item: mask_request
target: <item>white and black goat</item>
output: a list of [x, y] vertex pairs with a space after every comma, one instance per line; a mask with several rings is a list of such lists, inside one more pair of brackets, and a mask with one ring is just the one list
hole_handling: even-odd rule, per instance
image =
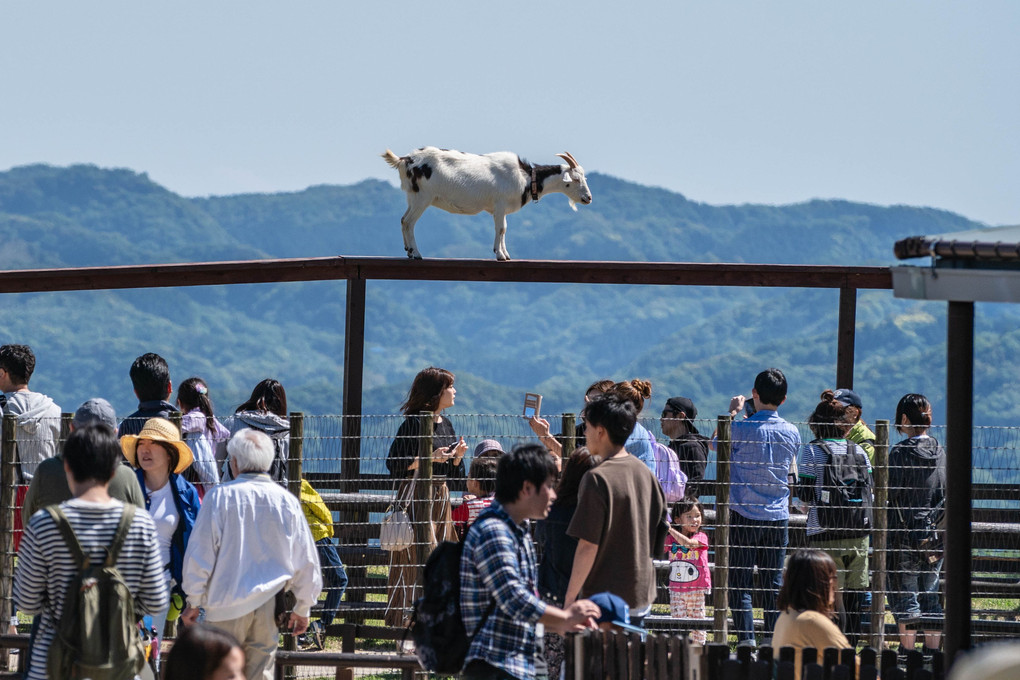
[[564, 193], [575, 211], [575, 203], [590, 204], [592, 200], [583, 169], [569, 153], [556, 154], [568, 164], [532, 165], [510, 151], [478, 155], [426, 146], [400, 158], [388, 149], [382, 156], [388, 164], [400, 171], [401, 187], [407, 194], [408, 209], [401, 219], [404, 248], [410, 258], [421, 259], [414, 236], [415, 223], [430, 205], [457, 214], [476, 214], [484, 210], [492, 214], [495, 226], [494, 251], [498, 260], [510, 260], [505, 244], [506, 216], [519, 210], [530, 200], [537, 201], [546, 193]]

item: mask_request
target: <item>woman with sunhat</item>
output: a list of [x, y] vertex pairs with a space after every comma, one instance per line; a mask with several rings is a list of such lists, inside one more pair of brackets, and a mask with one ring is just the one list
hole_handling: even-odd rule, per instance
[[172, 598], [161, 611], [153, 615], [153, 623], [160, 642], [172, 601], [179, 600], [177, 609], [183, 607], [186, 597], [181, 588], [184, 555], [200, 506], [199, 495], [194, 486], [180, 474], [194, 462], [192, 450], [182, 440], [178, 428], [167, 419], [153, 418], [145, 422], [140, 434], [123, 436], [120, 441], [124, 456], [134, 468], [145, 499], [146, 507], [156, 526], [163, 563], [167, 566], [166, 576]]

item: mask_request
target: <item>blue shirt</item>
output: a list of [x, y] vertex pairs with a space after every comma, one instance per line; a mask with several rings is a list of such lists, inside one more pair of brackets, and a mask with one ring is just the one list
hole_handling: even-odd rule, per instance
[[625, 450], [630, 454], [643, 462], [648, 467], [655, 476], [656, 472], [656, 466], [653, 442], [654, 438], [649, 431], [639, 423], [635, 423], [634, 429], [632, 433], [625, 442]]
[[535, 658], [537, 651], [536, 623], [545, 612], [546, 606], [537, 596], [537, 566], [534, 548], [526, 527], [517, 525], [497, 501], [493, 500], [491, 505], [470, 528], [465, 539], [461, 561], [461, 610], [465, 629], [469, 635], [477, 629], [493, 601], [495, 606], [482, 627], [473, 638], [465, 662], [480, 659], [518, 678], [531, 678], [536, 675]]
[[731, 484], [731, 506], [734, 511], [746, 518], [763, 521], [789, 520], [789, 497], [788, 474], [802, 442], [797, 428], [782, 418], [773, 410], [761, 410], [746, 419], [733, 422], [731, 432], [732, 447], [730, 472]]

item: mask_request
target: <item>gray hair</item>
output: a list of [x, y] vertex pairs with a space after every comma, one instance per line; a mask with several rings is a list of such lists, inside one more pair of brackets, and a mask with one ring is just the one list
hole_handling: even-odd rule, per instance
[[250, 428], [245, 428], [236, 432], [227, 443], [227, 451], [231, 459], [235, 460], [238, 475], [248, 472], [264, 473], [269, 470], [274, 460], [275, 452], [271, 438], [263, 432]]

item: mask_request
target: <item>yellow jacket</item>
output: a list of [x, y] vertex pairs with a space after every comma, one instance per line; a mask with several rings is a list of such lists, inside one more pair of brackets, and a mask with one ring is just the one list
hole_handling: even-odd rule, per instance
[[332, 538], [334, 534], [332, 514], [321, 497], [306, 479], [301, 479], [300, 502], [314, 540], [317, 541], [323, 538]]

